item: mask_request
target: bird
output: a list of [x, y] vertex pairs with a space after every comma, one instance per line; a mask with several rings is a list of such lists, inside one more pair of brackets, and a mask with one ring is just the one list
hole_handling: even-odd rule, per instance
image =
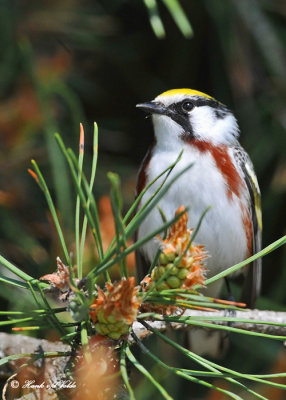
[[[207, 276], [208, 278], [246, 259], [261, 250], [262, 219], [260, 190], [251, 159], [238, 140], [240, 132], [236, 118], [227, 106], [209, 95], [197, 90], [184, 88], [165, 91], [152, 101], [137, 104], [136, 107], [151, 116], [154, 130], [154, 140], [143, 160], [137, 176], [136, 197], [140, 194], [144, 188], [174, 162], [182, 151], [181, 158], [169, 175], [165, 184], [188, 165], [193, 165], [176, 180], [140, 225], [136, 235], [138, 241], [162, 225], [162, 210], [167, 220], [173, 218], [176, 210], [182, 205], [189, 209], [189, 227], [196, 227], [205, 209], [212, 206], [203, 219], [195, 240], [204, 246], [209, 256], [206, 261]], [[243, 269], [244, 282], [241, 299], [252, 309], [261, 290], [262, 270], [261, 259], [258, 259]], [[137, 273], [140, 280], [146, 275], [159, 247], [158, 240], [153, 238], [139, 248], [136, 253]], [[165, 176], [161, 176], [144, 194], [140, 201], [138, 208], [142, 207], [155, 192], [161, 184]], [[213, 297], [219, 297], [223, 283], [222, 279], [208, 286], [204, 294]]]

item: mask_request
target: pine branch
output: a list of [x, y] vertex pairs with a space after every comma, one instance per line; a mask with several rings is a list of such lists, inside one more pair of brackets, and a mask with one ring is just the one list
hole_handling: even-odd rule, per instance
[[[286, 324], [286, 312], [281, 312], [253, 309], [255, 310], [247, 309], [244, 311], [236, 311], [234, 315], [237, 321], [231, 322], [231, 327], [255, 332], [259, 333], [283, 336], [286, 336], [286, 326], [271, 325], [272, 323], [277, 324]], [[182, 323], [161, 321], [149, 321], [148, 324], [161, 332], [166, 330], [169, 325], [174, 329], [191, 329], [194, 327]], [[224, 317], [231, 315], [224, 310], [213, 312], [200, 311], [194, 310], [186, 310], [183, 316], [186, 317], [208, 317], [206, 316], [215, 317]], [[134, 322], [133, 329], [138, 337], [143, 338], [152, 334], [139, 322]], [[226, 326], [230, 324], [229, 322], [216, 320], [217, 321], [206, 321], [215, 325], [222, 325]], [[240, 320], [249, 320], [265, 322], [267, 321], [269, 324], [248, 323], [239, 321]], [[200, 327], [200, 329], [209, 329], [211, 328]], [[132, 338], [130, 338], [131, 342]]]
[[[286, 324], [286, 312], [280, 312], [265, 310], [253, 310], [247, 309], [244, 311], [236, 311], [235, 314], [236, 321], [231, 323], [231, 327], [247, 330], [259, 333], [269, 334], [273, 335], [286, 336], [286, 326], [271, 325], [272, 323], [277, 324]], [[69, 346], [59, 342], [50, 342], [46, 340], [34, 338], [22, 335], [17, 335], [4, 333], [0, 333], [0, 358], [3, 357], [23, 352], [35, 352], [40, 345], [46, 351], [69, 351]], [[174, 329], [191, 329], [194, 327], [182, 323], [161, 321], [147, 321], [150, 326], [161, 331], [165, 331], [169, 325]], [[195, 317], [225, 317], [230, 315], [223, 311], [209, 312], [193, 310], [186, 310], [183, 316]], [[133, 325], [133, 329], [136, 335], [141, 339], [152, 334], [137, 320]], [[225, 321], [213, 321], [203, 320], [216, 325], [229, 325], [230, 323]], [[269, 324], [248, 323], [239, 321], [247, 319], [255, 321], [268, 322]], [[133, 342], [132, 336], [129, 336], [129, 342]], [[203, 327], [201, 329], [210, 329]], [[3, 367], [1, 371], [3, 372]]]

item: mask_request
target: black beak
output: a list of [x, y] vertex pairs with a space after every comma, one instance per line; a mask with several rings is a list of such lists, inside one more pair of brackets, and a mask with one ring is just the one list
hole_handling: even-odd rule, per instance
[[165, 106], [158, 102], [148, 102], [144, 103], [141, 103], [136, 105], [136, 107], [147, 113], [152, 114], [163, 114], [161, 115], [167, 114], [167, 109]]

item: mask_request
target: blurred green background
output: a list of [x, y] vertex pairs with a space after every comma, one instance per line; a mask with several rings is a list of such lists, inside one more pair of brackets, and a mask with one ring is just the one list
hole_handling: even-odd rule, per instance
[[[241, 142], [253, 160], [262, 192], [264, 230], [263, 241], [265, 246], [285, 234], [286, 206], [286, 50], [286, 2], [282, 0], [180, 0], [147, 0], [143, 1], [121, 0], [64, 0], [60, 2], [55, 0], [0, 0], [0, 252], [11, 261], [37, 277], [55, 269], [55, 257], [60, 253], [59, 243], [41, 192], [27, 172], [31, 159], [35, 158], [43, 171], [51, 189], [71, 248], [73, 244], [74, 196], [65, 164], [61, 157], [53, 136], [54, 132], [60, 132], [65, 142], [75, 149], [78, 145], [79, 123], [84, 123], [86, 135], [86, 165], [91, 157], [93, 121], [99, 124], [99, 161], [95, 190], [97, 199], [104, 199], [109, 190], [106, 175], [108, 170], [120, 173], [126, 206], [133, 201], [136, 171], [152, 139], [151, 123], [135, 108], [136, 103], [153, 99], [156, 95], [171, 88], [188, 87], [206, 92], [229, 106], [234, 112], [241, 128]], [[285, 308], [286, 292], [286, 249], [282, 248], [264, 259], [262, 296], [258, 303], [259, 307], [280, 310]], [[248, 366], [258, 370], [272, 368], [276, 355], [281, 356], [281, 348], [274, 343], [265, 345], [262, 340], [259, 360], [254, 358]], [[231, 356], [227, 361], [241, 367], [240, 349], [252, 347], [245, 341], [234, 337]], [[10, 289], [4, 287], [1, 293], [6, 306], [10, 306]], [[101, 215], [108, 225], [108, 212], [103, 201]]]

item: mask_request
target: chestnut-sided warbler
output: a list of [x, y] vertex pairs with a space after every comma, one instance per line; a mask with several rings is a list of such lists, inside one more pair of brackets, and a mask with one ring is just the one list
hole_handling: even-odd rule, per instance
[[[238, 142], [239, 128], [235, 117], [227, 107], [207, 94], [192, 89], [173, 89], [160, 94], [154, 101], [137, 104], [138, 108], [152, 115], [155, 137], [155, 141], [144, 158], [137, 179], [137, 194], [178, 158], [179, 153], [183, 150], [181, 158], [168, 177], [166, 182], [192, 162], [193, 166], [177, 179], [144, 221], [138, 229], [137, 236], [139, 240], [159, 227], [162, 223], [161, 209], [168, 220], [174, 217], [175, 211], [182, 205], [189, 208], [189, 226], [195, 228], [207, 206], [212, 206], [205, 216], [194, 242], [204, 245], [209, 255], [206, 266], [210, 277], [247, 258], [261, 249], [261, 238], [262, 224], [259, 187], [251, 160], [248, 155]], [[247, 302], [248, 306], [252, 307], [259, 293], [261, 284], [261, 258], [244, 268], [245, 280], [242, 299]], [[146, 275], [159, 246], [158, 241], [154, 238], [141, 247], [137, 254], [137, 268], [140, 279]], [[164, 175], [150, 187], [141, 199], [139, 208], [148, 200], [162, 182]], [[220, 280], [209, 286], [207, 294], [214, 297], [219, 295], [222, 281]]]

